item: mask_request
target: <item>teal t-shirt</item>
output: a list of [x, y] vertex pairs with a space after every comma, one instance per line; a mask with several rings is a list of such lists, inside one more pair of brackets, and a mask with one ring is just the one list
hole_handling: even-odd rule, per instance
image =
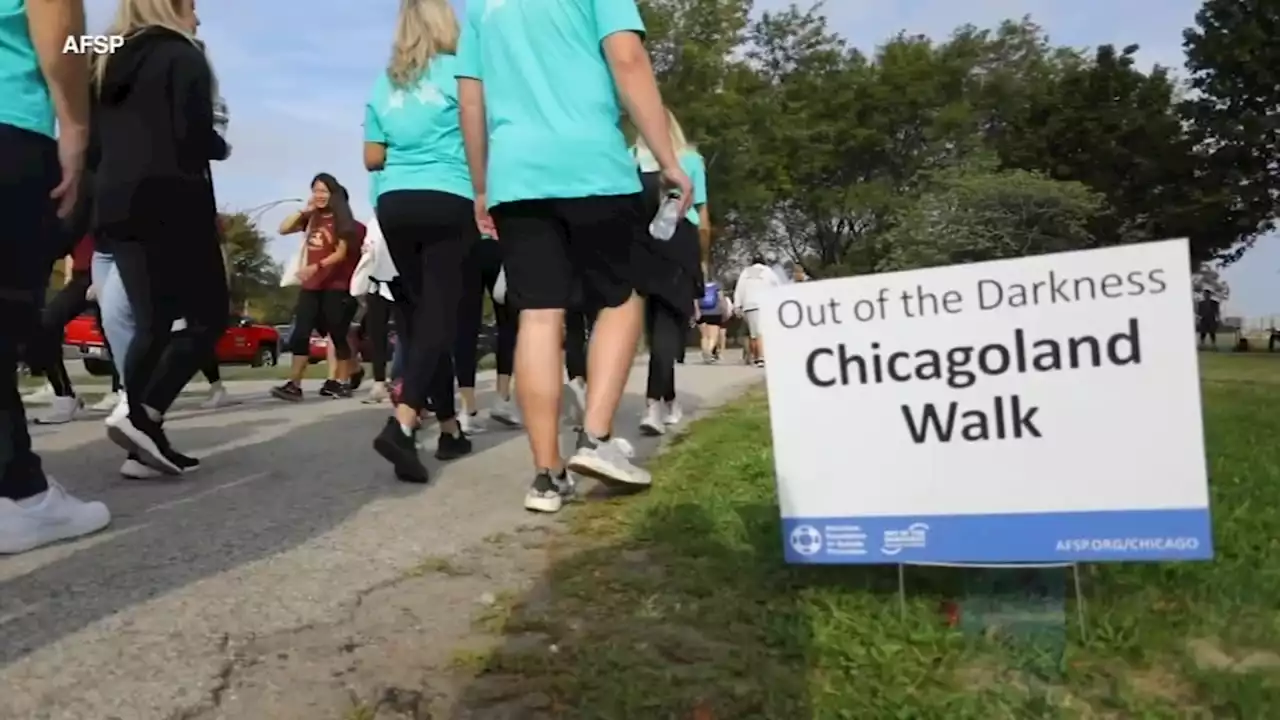
[[490, 206], [521, 200], [638, 194], [642, 187], [620, 125], [621, 112], [614, 83], [600, 43], [617, 32], [645, 32], [635, 0], [469, 0], [460, 40], [458, 76], [483, 82], [489, 138], [487, 199]]
[[0, 0], [0, 99], [0, 123], [45, 135], [51, 138], [55, 136], [55, 114], [48, 88], [41, 71], [29, 32], [26, 14], [26, 0]]
[[689, 178], [693, 188], [693, 202], [687, 216], [688, 220], [695, 226], [700, 226], [699, 208], [707, 203], [706, 172], [704, 160], [698, 152], [692, 149], [681, 152], [678, 159], [681, 167]]
[[387, 145], [386, 162], [375, 183], [378, 195], [397, 190], [434, 190], [472, 199], [474, 196], [461, 132], [455, 72], [457, 60], [455, 56], [442, 54], [432, 59], [425, 73], [411, 88], [395, 88], [385, 73], [377, 79], [366, 107], [365, 141]]

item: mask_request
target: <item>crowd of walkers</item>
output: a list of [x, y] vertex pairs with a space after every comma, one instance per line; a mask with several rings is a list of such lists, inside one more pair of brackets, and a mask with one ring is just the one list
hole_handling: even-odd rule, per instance
[[[526, 431], [532, 455], [525, 506], [533, 511], [557, 512], [584, 476], [611, 486], [644, 488], [652, 481], [615, 429], [615, 416], [641, 337], [650, 349], [645, 408], [639, 431], [656, 435], [682, 420], [675, 379], [690, 329], [698, 325], [704, 362], [720, 360], [731, 318], [739, 317], [751, 336], [749, 361], [764, 362], [757, 317], [763, 290], [786, 281], [771, 258], [755, 258], [729, 293], [707, 273], [711, 241], [705, 162], [659, 94], [635, 0], [471, 2], [461, 23], [447, 0], [402, 0], [388, 65], [374, 83], [365, 111], [363, 154], [375, 213], [363, 223], [353, 216], [348, 190], [330, 173], [314, 176], [306, 208], [285, 218], [279, 232], [302, 235], [300, 251], [286, 266], [285, 283], [299, 286], [288, 375], [270, 394], [284, 401], [302, 402], [312, 334], [329, 338], [330, 377], [319, 385], [319, 396], [349, 398], [365, 379], [352, 328], [368, 336], [373, 382], [365, 403], [390, 402], [392, 411], [371, 442], [402, 482], [425, 483], [430, 478], [420, 453], [424, 424], [438, 424], [435, 458], [449, 461], [472, 452], [471, 435], [484, 427], [476, 397], [477, 342], [487, 297], [496, 322], [497, 392], [487, 419]], [[198, 31], [194, 0], [121, 0], [109, 33], [124, 36], [124, 46], [93, 61], [60, 52], [63, 38], [85, 33], [81, 3], [0, 0], [0, 167], [0, 201], [9, 220], [0, 263], [0, 316], [3, 320], [0, 450], [0, 553], [14, 553], [100, 530], [111, 520], [103, 503], [78, 501], [47, 476], [31, 444], [13, 369], [22, 358], [48, 378], [52, 422], [81, 408], [60, 358], [61, 329], [71, 318], [93, 308], [114, 361], [114, 388], [102, 403], [107, 433], [127, 454], [121, 473], [133, 479], [189, 473], [201, 463], [171, 446], [164, 429], [166, 414], [188, 380], [203, 369], [211, 384], [210, 406], [226, 401], [212, 351], [228, 319], [227, 266], [209, 166], [230, 156], [226, 107]], [[53, 262], [68, 255], [68, 283], [47, 306], [42, 299]], [[561, 455], [561, 422], [577, 435], [572, 454]], [[671, 234], [649, 229], [665, 212], [678, 220]], [[626, 115], [638, 138], [629, 145], [619, 120]]]

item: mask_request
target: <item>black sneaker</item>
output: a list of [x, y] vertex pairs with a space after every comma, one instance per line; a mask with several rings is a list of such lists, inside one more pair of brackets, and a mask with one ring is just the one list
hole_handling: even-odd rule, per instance
[[552, 513], [558, 512], [563, 506], [565, 502], [573, 497], [575, 490], [575, 483], [566, 471], [562, 470], [559, 476], [553, 476], [551, 472], [546, 470], [538, 472], [525, 496], [524, 506], [528, 510], [537, 512]]
[[348, 388], [352, 391], [354, 391], [358, 389], [362, 383], [365, 376], [365, 371], [363, 366], [359, 366], [355, 372], [350, 376]]
[[406, 435], [395, 418], [391, 417], [372, 443], [376, 452], [393, 465], [396, 476], [400, 481], [423, 484], [429, 482], [429, 474], [418, 455], [415, 435]]
[[343, 385], [339, 381], [333, 380], [325, 380], [318, 393], [322, 397], [326, 397], [333, 398], [342, 396]]
[[187, 472], [198, 470], [201, 464], [199, 459], [184, 454], [175, 450], [171, 447], [163, 447], [161, 450], [169, 460], [179, 467], [184, 473]]
[[437, 449], [435, 455], [437, 459], [444, 461], [456, 459], [469, 454], [472, 450], [472, 444], [467, 435], [459, 429], [456, 436], [442, 431], [439, 437]]
[[137, 456], [138, 460], [148, 467], [168, 475], [182, 475], [182, 470], [173, 460], [168, 457], [165, 451], [172, 448], [159, 423], [146, 417], [136, 417], [130, 415], [113, 424], [108, 425], [108, 437], [119, 446]]
[[353, 390], [352, 386], [346, 383], [338, 383], [337, 387], [333, 389], [333, 393], [331, 397], [339, 399], [350, 398], [353, 396]]
[[282, 385], [271, 389], [270, 394], [275, 398], [291, 402], [299, 402], [303, 400], [303, 392], [300, 386], [290, 381]]

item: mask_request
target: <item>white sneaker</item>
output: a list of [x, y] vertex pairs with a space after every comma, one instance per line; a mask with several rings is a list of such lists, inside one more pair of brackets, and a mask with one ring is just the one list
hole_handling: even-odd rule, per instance
[[665, 434], [665, 428], [662, 403], [658, 401], [650, 401], [639, 425], [642, 434], [650, 436], [659, 436]]
[[581, 428], [585, 420], [586, 404], [586, 385], [582, 379], [578, 378], [565, 383], [562, 398], [562, 413], [570, 426], [576, 429]]
[[230, 398], [224, 386], [220, 383], [212, 384], [209, 396], [201, 405], [201, 409], [216, 409], [231, 404]]
[[129, 409], [126, 392], [119, 392], [119, 398], [116, 405], [109, 414], [104, 423], [109, 427], [119, 424], [128, 415]]
[[495, 421], [511, 428], [519, 428], [522, 424], [519, 414], [518, 409], [512, 401], [508, 399], [498, 399], [489, 412], [490, 417]]
[[119, 472], [121, 476], [127, 479], [138, 480], [144, 480], [162, 477], [162, 473], [145, 465], [135, 458], [129, 457], [122, 465]]
[[54, 390], [51, 384], [47, 382], [38, 389], [24, 395], [23, 399], [25, 403], [40, 404], [49, 404], [56, 396]]
[[362, 402], [366, 404], [379, 404], [389, 399], [389, 392], [385, 382], [375, 382], [371, 386], [368, 395]]
[[551, 513], [557, 512], [563, 507], [564, 503], [573, 497], [575, 492], [575, 483], [571, 474], [566, 472], [564, 478], [558, 478], [545, 474], [539, 474], [532, 482], [525, 496], [524, 507], [528, 510], [536, 512]]
[[676, 425], [683, 421], [683, 411], [679, 403], [674, 400], [665, 404], [665, 414], [663, 420], [665, 425]]
[[580, 432], [576, 452], [566, 465], [570, 473], [592, 478], [609, 486], [637, 488], [648, 487], [653, 483], [649, 472], [633, 464], [634, 450], [630, 444], [617, 437], [603, 442], [594, 440]]
[[457, 417], [460, 428], [464, 434], [469, 435], [483, 433], [487, 429], [477, 413], [470, 412], [463, 409]]
[[15, 554], [29, 551], [48, 544], [94, 533], [106, 527], [111, 521], [109, 509], [101, 502], [84, 502], [68, 494], [53, 478], [48, 478], [48, 491], [35, 497], [16, 502], [8, 499], [0, 499], [0, 554]]
[[41, 425], [49, 425], [66, 424], [75, 419], [77, 413], [84, 406], [81, 399], [74, 397], [53, 397], [49, 408], [39, 416], [33, 417], [32, 422]]
[[109, 413], [116, 409], [123, 397], [121, 393], [115, 392], [107, 392], [100, 400], [89, 407], [91, 411]]

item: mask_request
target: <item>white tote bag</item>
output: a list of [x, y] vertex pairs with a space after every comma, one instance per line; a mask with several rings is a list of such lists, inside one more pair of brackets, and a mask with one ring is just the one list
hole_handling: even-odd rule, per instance
[[505, 267], [500, 272], [496, 280], [492, 293], [492, 299], [496, 304], [506, 304], [506, 296], [507, 284], [505, 276]]

